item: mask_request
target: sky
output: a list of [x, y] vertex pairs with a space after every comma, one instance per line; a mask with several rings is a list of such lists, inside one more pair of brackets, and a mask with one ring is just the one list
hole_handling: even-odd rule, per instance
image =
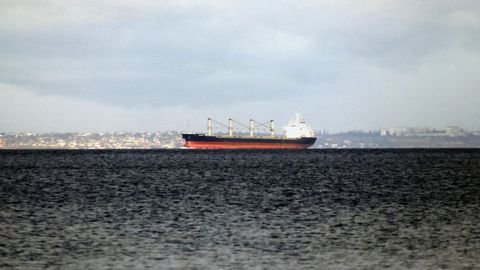
[[0, 0], [0, 132], [90, 132], [121, 131], [205, 131], [208, 116], [224, 122], [231, 117], [243, 123], [251, 118], [264, 122], [274, 118], [280, 127], [295, 113], [300, 112], [314, 129], [332, 131], [373, 130], [385, 127], [423, 126], [438, 128], [454, 125], [480, 131], [480, 0], [374, 0], [370, 1], [342, 0], [191, 1], [103, 0], [69, 1], [37, 0]]

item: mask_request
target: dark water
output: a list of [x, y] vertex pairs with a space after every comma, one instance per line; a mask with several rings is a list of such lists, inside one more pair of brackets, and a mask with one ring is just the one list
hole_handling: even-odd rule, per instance
[[177, 151], [0, 151], [0, 269], [37, 269], [42, 268], [79, 269], [308, 269], [480, 269], [480, 150], [432, 150], [258, 151]]

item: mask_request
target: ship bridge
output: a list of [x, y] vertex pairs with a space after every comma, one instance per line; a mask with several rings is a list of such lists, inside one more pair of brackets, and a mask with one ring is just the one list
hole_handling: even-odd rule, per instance
[[309, 126], [306, 123], [303, 117], [298, 113], [296, 113], [294, 118], [289, 121], [288, 125], [283, 127], [285, 131], [285, 137], [288, 138], [301, 138], [305, 137], [307, 138], [311, 137], [315, 137], [315, 133], [313, 129]]

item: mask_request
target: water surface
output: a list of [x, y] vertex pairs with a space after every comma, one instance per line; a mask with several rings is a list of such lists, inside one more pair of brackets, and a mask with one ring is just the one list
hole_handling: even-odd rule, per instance
[[331, 150], [280, 151], [270, 150], [218, 151], [160, 150], [156, 151], [0, 151], [0, 269], [37, 269], [41, 268], [92, 269], [348, 269], [480, 269], [480, 150]]

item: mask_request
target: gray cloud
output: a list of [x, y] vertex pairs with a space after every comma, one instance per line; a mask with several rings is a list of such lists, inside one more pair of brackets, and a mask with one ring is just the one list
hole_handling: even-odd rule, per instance
[[[27, 102], [24, 95], [13, 96], [15, 92], [29, 93], [32, 115], [37, 104], [34, 99], [52, 100], [81, 108], [92, 101], [99, 110], [103, 106], [112, 117], [104, 120], [111, 129], [137, 128], [148, 129], [149, 122], [135, 126], [112, 120], [120, 116], [134, 120], [139, 113], [157, 114], [175, 112], [169, 125], [160, 125], [166, 129], [175, 129], [178, 122], [186, 123], [190, 112], [204, 118], [213, 113], [223, 116], [228, 114], [246, 119], [250, 114], [282, 119], [296, 111], [302, 111], [320, 129], [376, 128], [389, 125], [430, 125], [461, 124], [471, 128], [478, 128], [480, 94], [475, 74], [480, 62], [480, 4], [476, 1], [443, 1], [279, 1], [260, 3], [256, 1], [205, 1], [200, 3], [193, 1], [85, 1], [59, 3], [55, 1], [3, 1], [0, 5], [0, 82], [11, 98]], [[0, 130], [20, 129], [3, 121]], [[68, 126], [59, 122], [58, 130]], [[96, 128], [85, 124], [85, 129]], [[25, 130], [32, 126], [25, 123]], [[54, 114], [43, 112], [50, 117]]]

